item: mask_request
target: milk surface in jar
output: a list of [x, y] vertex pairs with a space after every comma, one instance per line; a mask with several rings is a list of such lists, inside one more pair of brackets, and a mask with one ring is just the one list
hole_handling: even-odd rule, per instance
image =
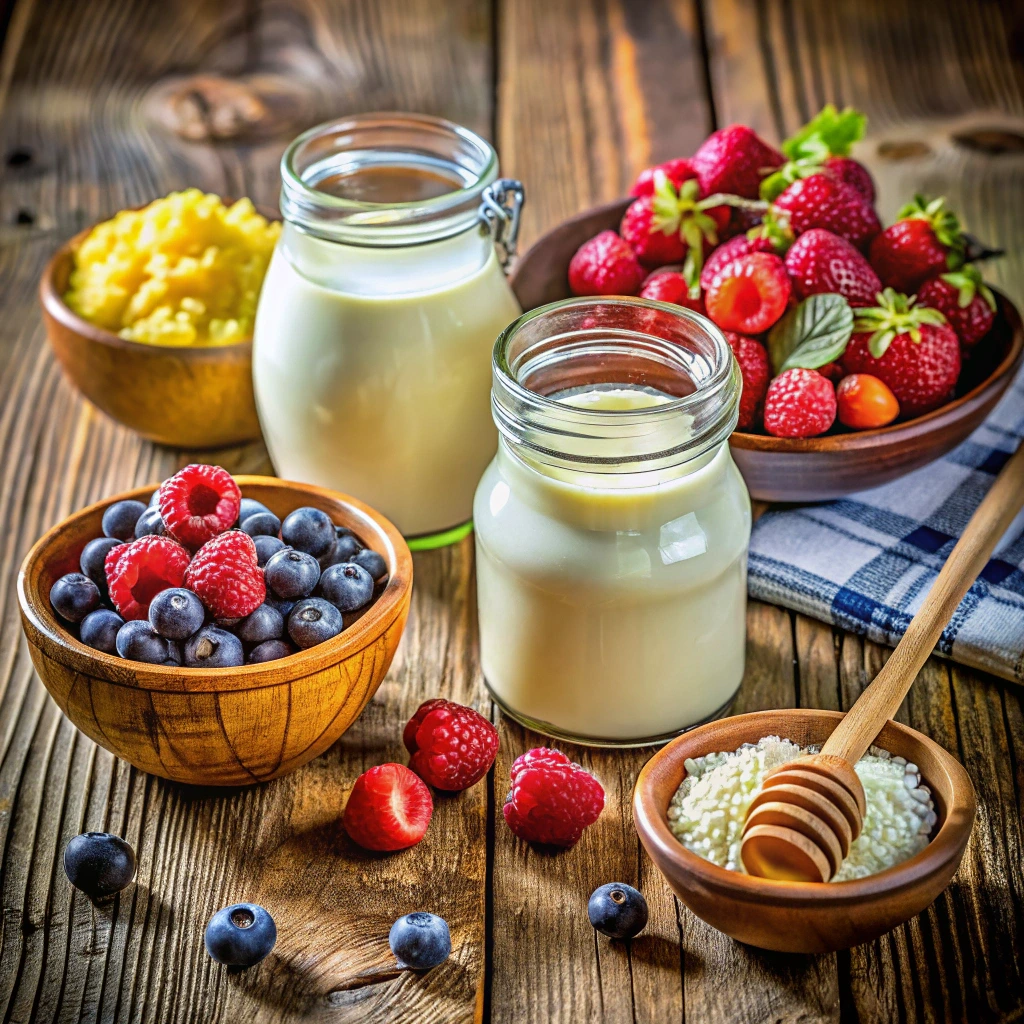
[[264, 281], [254, 331], [253, 372], [257, 406], [266, 443], [278, 475], [352, 494], [387, 515], [407, 537], [421, 537], [421, 547], [453, 540], [467, 532], [475, 486], [497, 443], [489, 408], [490, 352], [495, 335], [521, 312], [504, 275], [493, 228], [503, 231], [501, 258], [512, 249], [522, 192], [518, 183], [499, 179], [495, 151], [476, 134], [446, 121], [417, 115], [365, 115], [320, 126], [299, 137], [282, 157], [282, 235]]
[[487, 685], [498, 703], [513, 717], [552, 736], [604, 745], [636, 745], [658, 741], [726, 711], [743, 677], [745, 640], [746, 564], [751, 522], [749, 495], [729, 452], [728, 437], [735, 425], [741, 378], [725, 339], [707, 319], [680, 307], [640, 299], [571, 299], [526, 314], [504, 331], [495, 347], [492, 406], [500, 437], [498, 451], [477, 488], [474, 510], [482, 667]]

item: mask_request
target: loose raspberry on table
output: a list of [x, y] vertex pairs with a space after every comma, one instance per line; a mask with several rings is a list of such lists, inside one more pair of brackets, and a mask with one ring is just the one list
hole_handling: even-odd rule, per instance
[[378, 851], [396, 851], [415, 845], [425, 836], [433, 812], [433, 803], [430, 791], [424, 781], [408, 768], [399, 764], [387, 763], [369, 769], [356, 780], [344, 811], [343, 824], [351, 839], [363, 848]]
[[492, 724], [471, 708], [442, 699], [434, 699], [423, 703], [405, 727], [403, 741], [411, 755], [409, 767], [426, 782], [438, 789], [449, 791], [461, 791], [473, 785], [486, 775], [494, 761], [499, 745], [498, 733]]
[[167, 537], [149, 535], [110, 550], [105, 560], [105, 570], [110, 597], [121, 617], [127, 621], [147, 618], [151, 600], [163, 590], [182, 586], [189, 563], [189, 554], [181, 545]]
[[172, 537], [194, 551], [219, 534], [231, 528], [238, 519], [241, 499], [240, 490], [231, 475], [221, 467], [203, 464], [188, 465], [160, 486], [158, 502], [160, 514], [166, 529]]
[[815, 370], [795, 368], [786, 371], [773, 379], [767, 390], [764, 408], [764, 425], [767, 432], [777, 437], [804, 438], [820, 435], [831, 427], [836, 417], [837, 405], [835, 390], [831, 382]]
[[264, 602], [266, 594], [263, 570], [258, 565], [255, 543], [251, 537], [239, 530], [231, 530], [207, 542], [196, 553], [185, 574], [184, 585], [197, 594], [214, 617], [220, 619], [240, 618], [248, 615]]
[[525, 841], [569, 848], [578, 841], [584, 829], [597, 820], [604, 806], [604, 790], [596, 778], [579, 765], [571, 762], [562, 752], [545, 748], [535, 748], [516, 758], [510, 773], [512, 785], [503, 808], [504, 819], [514, 834]]

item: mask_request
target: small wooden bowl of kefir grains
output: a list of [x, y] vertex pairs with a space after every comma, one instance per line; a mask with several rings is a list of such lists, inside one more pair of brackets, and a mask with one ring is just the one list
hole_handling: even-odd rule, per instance
[[855, 769], [864, 787], [867, 807], [862, 830], [833, 880], [827, 883], [775, 881], [746, 874], [739, 853], [746, 813], [771, 768], [817, 751], [842, 717], [838, 712], [794, 709], [753, 713], [715, 721], [678, 737], [653, 756], [638, 777], [633, 802], [634, 822], [643, 845], [676, 894], [699, 917], [738, 940], [764, 948], [789, 952], [826, 952], [867, 942], [924, 910], [949, 883], [962, 858], [977, 808], [973, 789], [964, 768], [936, 742], [906, 726], [889, 721]]

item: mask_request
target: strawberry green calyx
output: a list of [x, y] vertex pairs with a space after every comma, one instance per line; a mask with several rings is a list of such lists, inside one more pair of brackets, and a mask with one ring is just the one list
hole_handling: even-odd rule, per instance
[[761, 222], [747, 231], [747, 237], [753, 241], [763, 238], [770, 242], [775, 252], [780, 256], [785, 254], [796, 238], [788, 224], [788, 216], [782, 211], [770, 206], [765, 213]]
[[695, 179], [686, 180], [677, 190], [665, 173], [659, 170], [654, 177], [654, 190], [652, 198], [652, 229], [671, 235], [678, 233], [687, 245], [687, 254], [682, 271], [683, 277], [688, 282], [690, 298], [698, 298], [700, 294], [699, 280], [704, 261], [704, 244], [716, 245], [718, 241], [718, 225], [706, 211], [721, 204], [723, 197], [718, 195], [701, 199], [699, 182]]
[[763, 180], [760, 187], [761, 198], [770, 202], [795, 181], [819, 172], [829, 156], [848, 156], [854, 143], [863, 138], [866, 126], [866, 116], [850, 106], [839, 112], [833, 104], [827, 104], [817, 116], [781, 145], [782, 150], [788, 161]]
[[877, 295], [878, 307], [856, 309], [854, 328], [855, 333], [872, 333], [867, 344], [872, 357], [880, 358], [885, 354], [893, 340], [900, 335], [909, 334], [913, 343], [921, 342], [921, 327], [925, 325], [939, 326], [947, 323], [945, 316], [938, 310], [928, 307], [916, 307], [916, 298], [897, 293], [893, 288], [887, 288]]
[[991, 290], [983, 281], [979, 272], [974, 266], [967, 264], [961, 270], [941, 275], [941, 279], [958, 289], [958, 304], [959, 308], [966, 308], [972, 301], [979, 294], [993, 312], [997, 309], [996, 301]]
[[948, 250], [947, 264], [949, 271], [956, 271], [964, 264], [966, 243], [959, 220], [955, 213], [947, 208], [945, 198], [941, 197], [931, 200], [921, 194], [917, 194], [913, 201], [903, 206], [898, 212], [897, 220], [922, 219], [929, 223], [938, 241]]

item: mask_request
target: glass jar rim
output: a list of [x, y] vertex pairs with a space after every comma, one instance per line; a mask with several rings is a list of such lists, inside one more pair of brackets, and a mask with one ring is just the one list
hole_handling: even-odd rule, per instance
[[[498, 178], [498, 156], [492, 145], [476, 132], [449, 120], [425, 114], [387, 111], [355, 115], [316, 125], [296, 137], [281, 156], [281, 210], [285, 220], [318, 237], [361, 245], [406, 245], [442, 239], [480, 223], [479, 212], [484, 190]], [[301, 158], [318, 143], [325, 143], [329, 152], [341, 154], [354, 148], [346, 143], [366, 134], [385, 137], [391, 134], [417, 138], [425, 148], [431, 143], [451, 146], [451, 156], [437, 157], [457, 168], [466, 181], [464, 187], [429, 198], [383, 203], [347, 198], [319, 190], [304, 177]], [[331, 139], [347, 142], [330, 150]], [[430, 158], [426, 148], [421, 151], [424, 161]]]
[[[730, 347], [721, 330], [703, 315], [682, 306], [629, 296], [567, 298], [530, 310], [507, 326], [495, 343], [492, 360], [492, 412], [502, 438], [558, 464], [616, 467], [641, 462], [645, 469], [657, 464], [672, 465], [694, 458], [727, 439], [737, 423], [741, 377]], [[509, 354], [513, 339], [537, 320], [567, 314], [597, 314], [615, 310], [648, 311], [692, 331], [710, 346], [703, 360], [710, 363], [709, 372], [698, 381], [681, 366], [682, 354], [678, 342], [636, 328], [623, 334], [646, 344], [654, 361], [678, 360], [677, 373], [688, 376], [695, 388], [689, 393], [636, 409], [598, 409], [582, 407], [543, 395], [521, 383]], [[628, 439], [640, 446], [633, 455], [615, 451], [605, 457], [571, 450], [581, 441], [595, 442]], [[597, 341], [608, 329], [597, 325], [551, 336], [552, 340], [590, 331]], [[678, 443], [665, 443], [675, 434]]]

